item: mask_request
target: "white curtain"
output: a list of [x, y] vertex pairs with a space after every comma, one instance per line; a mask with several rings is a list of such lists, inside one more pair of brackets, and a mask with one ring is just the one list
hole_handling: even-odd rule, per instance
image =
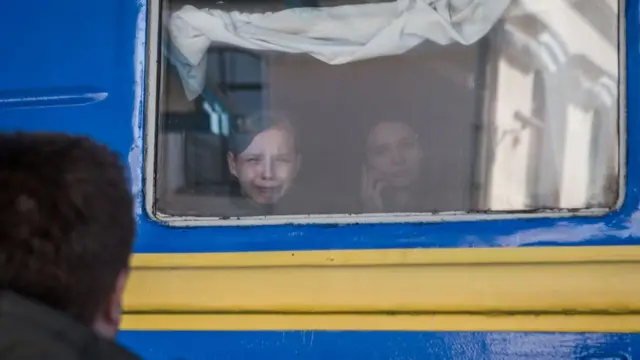
[[293, 53], [306, 53], [326, 63], [337, 65], [382, 56], [400, 54], [427, 40], [440, 44], [458, 43], [470, 45], [483, 37], [499, 19], [510, 4], [511, 0], [398, 0], [393, 2], [313, 8], [299, 8], [270, 13], [253, 14], [236, 12], [228, 12], [212, 9], [199, 9], [188, 5], [171, 15], [168, 26], [170, 38], [175, 48], [180, 54], [181, 60], [172, 59], [178, 67], [188, 99], [194, 99], [204, 88], [207, 49], [213, 44], [225, 44], [253, 50], [266, 50]]

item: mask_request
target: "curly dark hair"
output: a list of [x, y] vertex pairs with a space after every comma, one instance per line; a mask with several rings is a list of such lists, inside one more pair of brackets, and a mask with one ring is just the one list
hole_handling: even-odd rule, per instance
[[0, 133], [0, 207], [3, 211], [0, 221], [0, 290], [8, 290], [27, 297], [63, 312], [87, 325], [92, 324], [99, 311], [115, 288], [118, 275], [128, 268], [136, 227], [132, 196], [125, 170], [118, 154], [86, 137], [52, 133]]

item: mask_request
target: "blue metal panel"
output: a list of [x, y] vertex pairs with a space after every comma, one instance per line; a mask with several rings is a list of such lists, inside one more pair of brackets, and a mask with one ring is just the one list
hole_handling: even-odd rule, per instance
[[161, 332], [126, 332], [121, 335], [121, 340], [148, 360], [183, 359], [276, 359], [280, 360], [297, 359], [353, 359], [382, 360], [397, 359], [476, 360], [489, 359], [493, 360], [512, 359], [543, 360], [547, 359], [620, 360], [640, 357], [640, 335], [622, 334], [584, 334], [532, 333], [392, 332], [324, 332], [320, 331], [306, 332], [301, 331], [291, 332]]
[[[134, 41], [136, 18], [141, 7], [134, 1], [70, 1], [58, 2], [25, 0], [8, 2], [2, 4], [4, 19], [0, 25], [0, 92], [0, 131], [15, 130], [39, 131], [52, 130], [88, 134], [122, 152], [126, 157], [132, 142], [132, 118], [134, 103]], [[37, 107], [26, 108], [28, 98], [39, 98]]]
[[[0, 124], [0, 130], [57, 130], [91, 135], [118, 150], [131, 165], [139, 212], [139, 238], [134, 249], [141, 253], [151, 253], [334, 249], [540, 246], [575, 245], [621, 245], [640, 244], [638, 215], [640, 174], [640, 122], [636, 121], [640, 104], [632, 100], [628, 107], [628, 144], [628, 182], [625, 203], [621, 210], [601, 218], [581, 218], [508, 220], [460, 223], [349, 225], [340, 226], [322, 225], [182, 229], [166, 227], [153, 221], [142, 211], [141, 162], [143, 111], [138, 106], [144, 99], [143, 63], [146, 21], [145, 2], [107, 0], [50, 2], [33, 0], [11, 1], [3, 5], [4, 18], [0, 25]], [[629, 0], [627, 13], [628, 35], [628, 91], [632, 98], [640, 86], [638, 38], [638, 0]], [[40, 107], [23, 108], [35, 104]]]

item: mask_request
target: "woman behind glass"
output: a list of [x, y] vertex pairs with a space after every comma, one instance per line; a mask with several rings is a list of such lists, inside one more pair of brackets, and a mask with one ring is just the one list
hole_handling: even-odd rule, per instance
[[415, 132], [408, 124], [398, 121], [384, 121], [376, 124], [368, 133], [365, 146], [365, 163], [362, 168], [361, 189], [361, 204], [363, 212], [368, 213], [397, 212], [419, 212], [426, 211], [426, 199], [423, 179], [423, 151]]

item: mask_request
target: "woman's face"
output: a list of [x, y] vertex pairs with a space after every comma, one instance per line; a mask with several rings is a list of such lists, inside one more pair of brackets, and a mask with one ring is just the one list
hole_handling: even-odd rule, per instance
[[410, 127], [403, 123], [399, 122], [390, 121], [380, 123], [372, 129], [368, 136], [366, 148], [368, 164], [373, 175], [390, 186], [397, 187], [406, 187], [414, 183], [421, 173], [422, 151], [417, 140], [417, 136]]
[[230, 172], [237, 177], [244, 193], [258, 204], [274, 204], [287, 192], [297, 173], [299, 166], [299, 159], [295, 150], [294, 140], [290, 133], [278, 126], [259, 133], [252, 141], [246, 150], [236, 156], [229, 154], [228, 159]]

